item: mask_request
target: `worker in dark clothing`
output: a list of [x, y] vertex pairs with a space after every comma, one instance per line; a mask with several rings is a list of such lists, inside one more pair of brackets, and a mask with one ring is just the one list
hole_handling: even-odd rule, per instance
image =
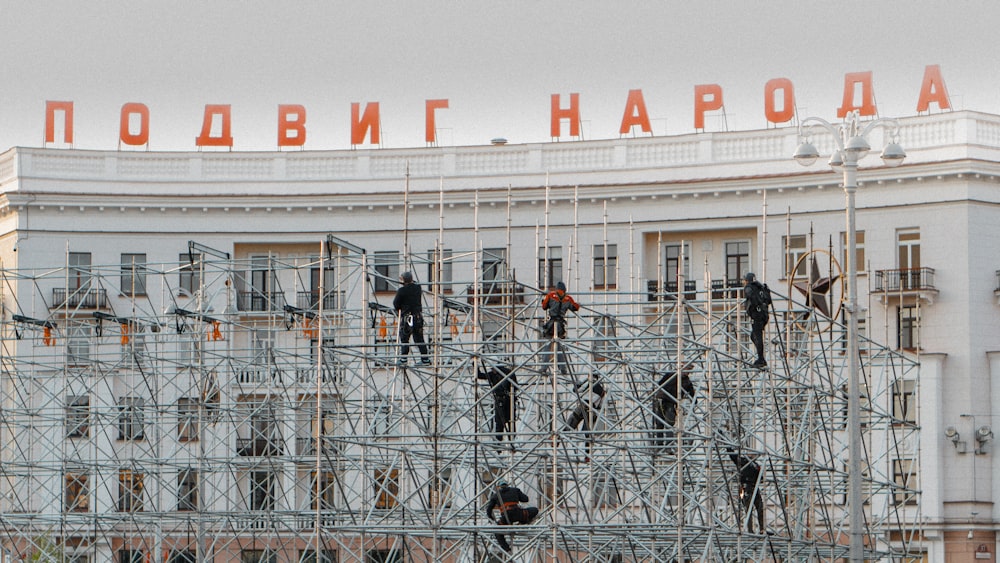
[[759, 283], [753, 273], [748, 273], [743, 277], [746, 283], [744, 287], [745, 307], [751, 322], [751, 340], [755, 347], [757, 358], [752, 367], [761, 368], [767, 367], [767, 363], [764, 357], [764, 339], [763, 332], [769, 317], [769, 307], [771, 303], [770, 291], [765, 284]]
[[764, 505], [762, 495], [759, 489], [761, 470], [760, 465], [748, 457], [737, 454], [733, 449], [729, 448], [727, 452], [737, 469], [739, 481], [739, 494], [743, 508], [739, 516], [741, 521], [746, 516], [748, 532], [753, 533], [753, 521], [750, 514], [751, 508], [755, 511], [761, 534], [765, 532], [764, 519]]
[[[668, 440], [672, 435], [672, 430], [676, 423], [679, 405], [678, 394], [678, 378], [675, 372], [667, 372], [661, 376], [654, 390], [653, 397], [653, 413], [654, 445], [663, 446], [668, 445]], [[688, 374], [682, 371], [679, 379], [680, 389], [680, 399], [686, 395], [689, 399], [695, 400], [695, 388]]]
[[[537, 515], [539, 511], [537, 507], [523, 506], [520, 503], [529, 501], [529, 497], [518, 488], [509, 486], [505, 479], [501, 478], [496, 481], [494, 490], [485, 509], [489, 518], [500, 525], [509, 525], [517, 523], [529, 525]], [[507, 541], [505, 535], [499, 533], [494, 535], [498, 543], [507, 553], [511, 552], [511, 547]], [[499, 515], [494, 517], [493, 510], [499, 508]]]
[[578, 398], [577, 404], [568, 418], [564, 431], [574, 430], [582, 426], [587, 438], [585, 445], [586, 451], [586, 457], [585, 462], [589, 462], [591, 445], [589, 432], [594, 426], [607, 391], [600, 380], [599, 375], [595, 374], [593, 376], [577, 384], [576, 391]]
[[399, 341], [401, 345], [399, 365], [406, 365], [410, 348], [409, 343], [411, 337], [419, 349], [421, 357], [421, 363], [427, 365], [431, 364], [423, 332], [424, 321], [422, 314], [422, 291], [420, 285], [414, 282], [412, 272], [406, 271], [400, 275], [401, 285], [398, 289], [393, 301], [393, 308], [397, 313], [397, 318], [399, 322]]
[[491, 368], [486, 371], [480, 370], [476, 377], [480, 379], [484, 379], [489, 382], [493, 398], [494, 418], [494, 426], [497, 440], [502, 440], [504, 432], [514, 432], [513, 422], [516, 418], [515, 389], [517, 385], [516, 375], [510, 366], [503, 365]]
[[566, 338], [566, 315], [572, 311], [578, 311], [580, 306], [571, 296], [566, 293], [566, 285], [561, 281], [556, 284], [555, 289], [549, 291], [544, 297], [541, 303], [541, 308], [546, 311], [547, 317], [542, 326], [543, 336], [552, 340], [545, 344], [542, 351], [543, 374], [548, 373], [551, 367], [551, 361], [553, 349], [557, 351], [558, 355], [557, 360], [560, 374], [566, 375], [567, 371], [567, 360], [561, 345], [558, 341]]

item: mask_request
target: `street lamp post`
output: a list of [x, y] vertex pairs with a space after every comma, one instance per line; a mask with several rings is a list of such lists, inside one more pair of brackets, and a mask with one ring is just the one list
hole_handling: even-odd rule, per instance
[[818, 125], [828, 131], [837, 143], [828, 163], [832, 168], [843, 173], [843, 184], [846, 198], [847, 264], [847, 306], [848, 406], [848, 499], [850, 538], [849, 561], [860, 563], [864, 560], [864, 541], [862, 501], [860, 398], [860, 373], [858, 346], [858, 324], [855, 201], [859, 161], [871, 150], [866, 136], [878, 125], [887, 129], [888, 135], [881, 157], [887, 166], [894, 167], [902, 163], [906, 153], [898, 143], [899, 123], [893, 119], [878, 118], [865, 124], [861, 122], [858, 112], [854, 111], [847, 116], [842, 124], [836, 126], [821, 118], [808, 117], [799, 124], [800, 144], [793, 157], [804, 166], [812, 165], [820, 155], [810, 140], [808, 125]]

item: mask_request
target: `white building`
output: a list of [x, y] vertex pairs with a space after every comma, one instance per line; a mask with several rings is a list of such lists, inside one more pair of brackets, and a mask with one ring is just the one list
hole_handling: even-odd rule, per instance
[[[829, 559], [843, 554], [844, 423], [823, 417], [840, 412], [844, 329], [777, 296], [790, 294], [801, 303], [813, 258], [821, 277], [841, 276], [846, 228], [841, 176], [822, 165], [802, 169], [791, 157], [800, 139], [789, 129], [530, 145], [256, 153], [167, 153], [14, 148], [0, 156], [0, 215], [4, 360], [0, 518], [14, 560], [42, 547], [98, 561], [160, 553], [169, 560], [307, 560], [316, 548], [338, 552], [339, 560], [477, 560], [497, 529], [482, 520], [482, 490], [496, 474], [511, 475], [542, 509], [542, 520], [515, 533], [517, 553], [650, 561], [679, 557], [675, 540], [684, 536], [704, 547], [685, 558], [768, 557]], [[866, 387], [866, 477], [872, 500], [866, 506], [873, 546], [905, 545], [932, 561], [996, 560], [1000, 489], [993, 434], [1000, 406], [1000, 300], [1000, 117], [969, 111], [901, 119], [902, 167], [884, 168], [874, 155], [862, 162], [857, 203], [859, 280]], [[631, 386], [645, 369], [663, 369], [691, 360], [699, 390], [684, 431], [708, 449], [671, 462], [642, 450], [649, 407]], [[425, 285], [433, 367], [426, 371], [394, 369], [393, 320], [385, 311], [404, 268]], [[539, 379], [538, 288], [559, 280], [587, 307], [570, 326], [571, 375], [548, 386]], [[742, 524], [724, 515], [731, 478], [725, 449], [736, 445], [779, 465], [762, 488], [775, 540], [738, 534]], [[477, 367], [512, 361], [528, 375], [513, 450], [495, 453], [487, 387], [468, 382]], [[777, 293], [765, 373], [748, 370], [740, 360], [750, 349], [743, 323], [738, 287], [751, 270]], [[611, 382], [614, 411], [604, 408], [594, 435], [561, 432], [546, 413], [574, 402], [571, 380], [599, 372]], [[831, 404], [796, 412], [793, 388]], [[842, 320], [842, 276], [830, 290], [831, 314]], [[818, 477], [798, 481], [803, 446]], [[640, 476], [627, 486], [631, 456], [642, 456]], [[549, 485], [561, 462], [581, 469]], [[694, 312], [680, 315], [678, 286]], [[591, 437], [594, 451], [565, 445]], [[717, 526], [722, 539], [700, 543]]]

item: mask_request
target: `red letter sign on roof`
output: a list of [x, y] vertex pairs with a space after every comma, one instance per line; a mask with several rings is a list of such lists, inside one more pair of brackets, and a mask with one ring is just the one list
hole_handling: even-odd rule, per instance
[[[149, 123], [150, 115], [148, 107], [144, 104], [140, 103], [127, 103], [122, 106], [120, 122], [120, 141], [126, 145], [133, 146], [142, 146], [147, 144], [149, 139]], [[139, 130], [136, 134], [131, 133], [130, 122], [132, 114], [138, 116], [139, 120]]]
[[550, 129], [551, 137], [556, 138], [561, 137], [561, 119], [570, 119], [570, 136], [579, 137], [580, 131], [579, 93], [570, 93], [570, 106], [564, 109], [560, 107], [560, 94], [551, 94], [551, 124]]
[[64, 111], [64, 142], [68, 144], [73, 144], [73, 101], [46, 101], [45, 136], [45, 142], [50, 143], [55, 141], [55, 111]]
[[[227, 104], [223, 105], [206, 105], [205, 108], [201, 134], [196, 139], [196, 146], [200, 147], [207, 146], [216, 146], [233, 147], [233, 138], [231, 134], [231, 106]], [[220, 131], [218, 136], [211, 136], [213, 122], [216, 115], [220, 120]]]
[[639, 125], [642, 131], [646, 133], [651, 133], [651, 128], [649, 119], [641, 89], [635, 89], [629, 91], [625, 110], [619, 132], [623, 135], [628, 133], [634, 125]]

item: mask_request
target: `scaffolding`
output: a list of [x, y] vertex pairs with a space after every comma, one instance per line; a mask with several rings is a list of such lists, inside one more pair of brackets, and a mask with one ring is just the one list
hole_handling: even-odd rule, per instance
[[[740, 287], [713, 287], [707, 268], [702, 292], [684, 278], [572, 295], [584, 306], [569, 319], [566, 339], [543, 337], [540, 289], [516, 278], [503, 253], [476, 248], [386, 264], [347, 242], [330, 236], [301, 258], [236, 258], [192, 242], [186, 263], [55, 267], [44, 272], [2, 269], [2, 379], [0, 389], [0, 514], [3, 552], [14, 561], [34, 556], [71, 561], [356, 561], [832, 561], [848, 556], [845, 333], [842, 325], [776, 293], [767, 332], [769, 369], [755, 370]], [[919, 553], [918, 428], [900, 415], [899, 382], [917, 380], [917, 364], [905, 357], [866, 340], [862, 350], [866, 559], [902, 561]], [[391, 304], [398, 271], [433, 272], [422, 284], [431, 363], [399, 365], [398, 324]], [[532, 523], [501, 527], [483, 509], [499, 477], [519, 487], [541, 511]], [[752, 531], [755, 501], [741, 499], [737, 458], [759, 463], [758, 481], [744, 491], [762, 499], [765, 530]], [[599, 406], [583, 391], [597, 380], [605, 390]], [[679, 377], [663, 383], [670, 372], [688, 374], [692, 389], [686, 393]], [[511, 537], [512, 553], [499, 549], [495, 534]]]

